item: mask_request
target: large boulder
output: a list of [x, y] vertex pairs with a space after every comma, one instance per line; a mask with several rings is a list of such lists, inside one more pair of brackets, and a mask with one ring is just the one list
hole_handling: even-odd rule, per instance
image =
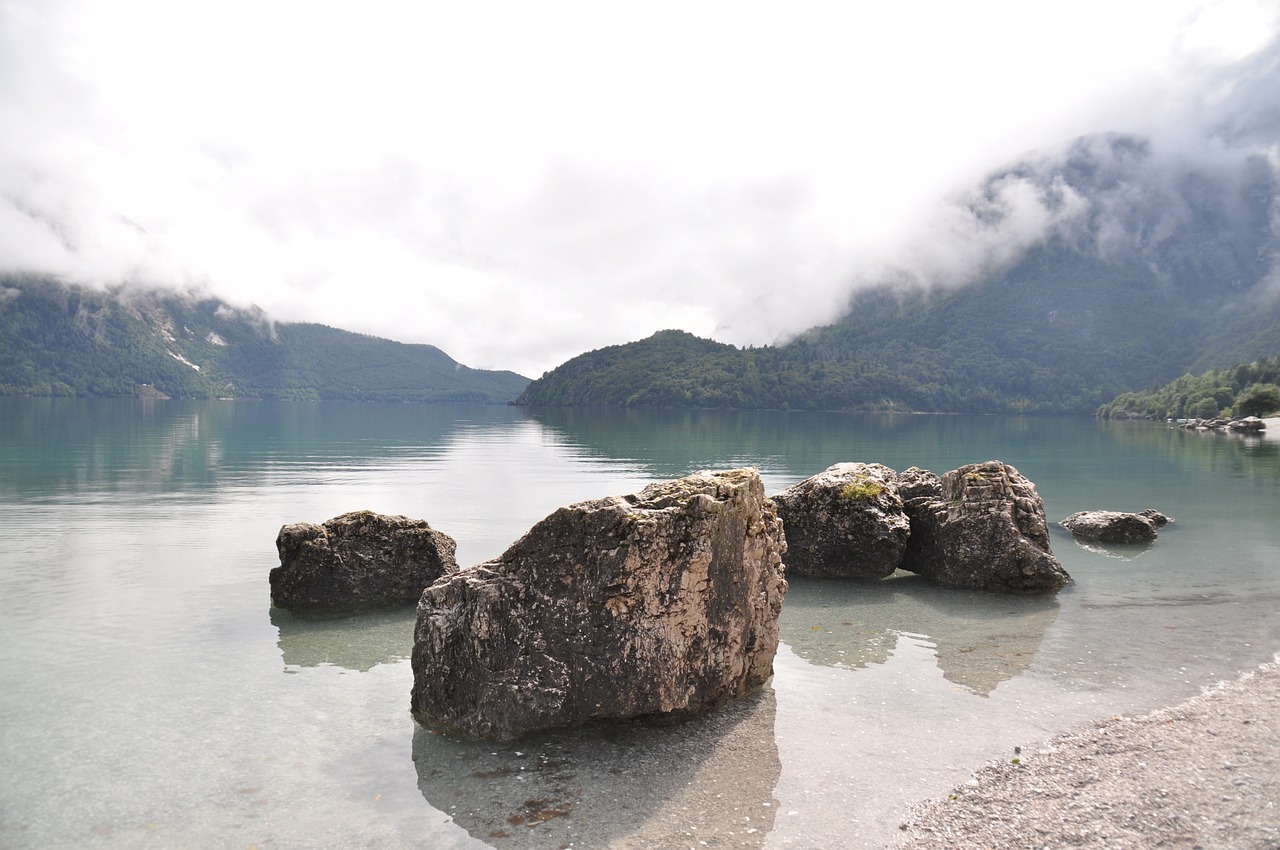
[[1071, 579], [1051, 552], [1043, 502], [1032, 483], [1009, 464], [995, 460], [962, 466], [935, 480], [931, 473], [913, 468], [902, 474], [898, 486], [912, 529], [902, 567], [944, 586], [1016, 593], [1056, 592]]
[[789, 573], [818, 577], [882, 578], [894, 573], [902, 559], [911, 530], [902, 500], [894, 489], [895, 471], [881, 464], [840, 463], [775, 495], [773, 501], [784, 524], [787, 543], [786, 567]]
[[281, 564], [269, 573], [272, 602], [278, 607], [296, 613], [334, 614], [413, 604], [419, 600], [423, 589], [442, 576], [457, 571], [455, 540], [433, 528], [424, 520], [357, 510], [331, 519], [320, 525], [303, 522], [282, 526], [276, 541]]
[[1082, 511], [1072, 514], [1059, 523], [1078, 540], [1108, 544], [1129, 544], [1148, 543], [1155, 540], [1159, 529], [1171, 520], [1153, 508], [1135, 513], [1101, 510]]
[[608, 719], [692, 717], [754, 689], [769, 679], [778, 642], [778, 618], [786, 588], [781, 560], [786, 547], [781, 524], [755, 469], [703, 473], [648, 486], [638, 494], [582, 502], [559, 509], [537, 524], [498, 558], [443, 578], [422, 593], [415, 632], [411, 708], [422, 724], [479, 738], [512, 739], [536, 730], [567, 727]]

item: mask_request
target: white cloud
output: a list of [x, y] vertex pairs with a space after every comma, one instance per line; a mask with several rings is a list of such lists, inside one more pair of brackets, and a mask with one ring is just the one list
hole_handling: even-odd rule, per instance
[[890, 267], [936, 282], [965, 278], [975, 265], [997, 263], [1071, 212], [1046, 210], [1027, 185], [1010, 182], [999, 194], [1008, 226], [973, 233], [972, 222], [939, 205], [986, 171], [1026, 152], [1095, 131], [1161, 132], [1221, 118], [1219, 104], [1241, 96], [1222, 68], [1254, 55], [1280, 32], [1280, 12], [1269, 2], [1022, 2], [786, 3], [442, 3], [227, 2], [203, 5], [141, 1], [0, 0], [0, 269], [39, 269], [88, 280], [204, 285], [226, 298], [259, 304], [279, 320], [310, 320], [440, 347], [468, 365], [537, 374], [582, 351], [674, 326], [737, 343], [766, 343], [835, 315], [853, 286]]

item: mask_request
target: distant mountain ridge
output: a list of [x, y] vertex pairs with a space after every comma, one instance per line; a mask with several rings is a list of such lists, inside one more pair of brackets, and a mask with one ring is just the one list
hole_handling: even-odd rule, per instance
[[[1166, 382], [1192, 369], [1218, 368], [1280, 353], [1280, 173], [1267, 155], [1248, 152], [1205, 158], [1158, 155], [1146, 139], [1115, 134], [1081, 138], [1060, 156], [1036, 158], [992, 175], [961, 206], [966, 229], [976, 243], [1006, 248], [1015, 257], [964, 285], [938, 285], [909, 275], [857, 292], [839, 321], [807, 331], [784, 345], [747, 350], [661, 333], [646, 340], [583, 354], [531, 383], [518, 402], [529, 405], [615, 405], [1090, 414], [1119, 394]], [[1029, 220], [1038, 228], [1026, 238]]]
[[120, 288], [104, 291], [38, 277], [0, 277], [0, 394], [167, 396], [519, 403], [524, 405], [1091, 414], [1120, 394], [1163, 384], [1191, 371], [1201, 372], [1280, 355], [1280, 164], [1265, 146], [1160, 152], [1145, 138], [1112, 134], [1081, 138], [1060, 154], [1033, 157], [993, 174], [957, 205], [949, 238], [977, 260], [967, 281], [940, 268], [906, 268], [852, 294], [845, 316], [777, 345], [742, 349], [673, 330], [577, 356], [532, 382], [514, 373], [468, 369], [431, 345], [407, 345], [314, 324], [274, 323], [258, 309], [236, 309], [214, 297]]
[[386, 402], [444, 402], [506, 404], [520, 394], [529, 379], [511, 372], [468, 369], [434, 346], [405, 344], [316, 324], [272, 322], [259, 308], [237, 309], [214, 297], [118, 287], [106, 291], [41, 277], [0, 277], [0, 394], [112, 396], [142, 395], [203, 398], [223, 397], [306, 400], [333, 399]]

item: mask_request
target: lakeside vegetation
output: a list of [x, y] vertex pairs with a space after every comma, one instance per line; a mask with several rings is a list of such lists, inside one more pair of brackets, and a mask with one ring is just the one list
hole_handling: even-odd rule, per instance
[[1123, 393], [1097, 410], [1095, 415], [1104, 419], [1175, 419], [1258, 416], [1263, 417], [1280, 412], [1280, 357], [1272, 357], [1217, 370], [1208, 370], [1198, 375], [1186, 374], [1169, 383], [1140, 391]]
[[[877, 411], [937, 411], [983, 413], [1041, 413], [1086, 412], [1098, 403], [1102, 390], [1085, 386], [1076, 373], [1054, 377], [1041, 368], [1018, 362], [1007, 367], [1021, 378], [1017, 385], [1003, 384], [963, 364], [922, 358], [896, 365], [843, 354], [829, 353], [806, 339], [785, 346], [742, 349], [669, 329], [638, 342], [602, 348], [574, 358], [531, 384], [515, 403], [528, 406]], [[1036, 380], [1049, 396], [1036, 392]]]

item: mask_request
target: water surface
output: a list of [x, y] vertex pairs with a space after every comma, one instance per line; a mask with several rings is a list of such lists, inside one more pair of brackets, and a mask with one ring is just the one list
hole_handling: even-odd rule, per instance
[[[1002, 417], [856, 416], [830, 414], [524, 410], [498, 407], [0, 399], [0, 767], [0, 847], [66, 847], [879, 847], [892, 840], [907, 805], [945, 792], [980, 764], [1099, 717], [1165, 705], [1268, 659], [1280, 648], [1280, 443], [1181, 432], [1152, 424]], [[1076, 582], [1055, 597], [1019, 598], [938, 589], [906, 574], [872, 584], [791, 580], [774, 680], [759, 693], [713, 716], [675, 728], [599, 728], [498, 746], [450, 740], [416, 727], [409, 715], [411, 611], [315, 621], [271, 609], [267, 579], [279, 526], [362, 508], [423, 518], [455, 538], [463, 565], [493, 557], [559, 504], [634, 490], [697, 469], [757, 465], [771, 493], [841, 460], [945, 470], [994, 457], [1013, 464], [1037, 484], [1052, 522], [1082, 508], [1159, 509], [1177, 519], [1150, 548], [1087, 549], [1056, 529], [1052, 546]]]

